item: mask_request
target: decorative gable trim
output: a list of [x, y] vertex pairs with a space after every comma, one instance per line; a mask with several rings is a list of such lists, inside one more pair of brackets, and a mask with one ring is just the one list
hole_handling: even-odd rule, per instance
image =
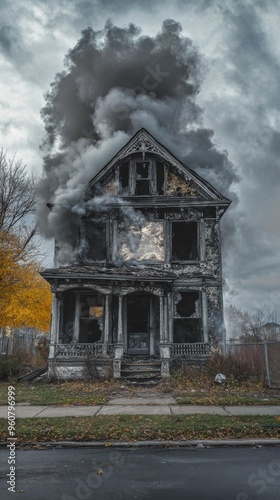
[[221, 195], [217, 190], [173, 155], [168, 149], [157, 141], [146, 129], [142, 128], [131, 139], [110, 161], [107, 165], [103, 167], [100, 171], [89, 183], [89, 187], [91, 187], [95, 184], [100, 181], [103, 176], [111, 169], [116, 162], [125, 158], [132, 154], [141, 153], [144, 160], [147, 153], [152, 153], [157, 155], [161, 158], [165, 160], [174, 167], [182, 174], [187, 182], [189, 181], [193, 187], [197, 186], [202, 195], [204, 193], [208, 200], [221, 201], [230, 204], [230, 200]]

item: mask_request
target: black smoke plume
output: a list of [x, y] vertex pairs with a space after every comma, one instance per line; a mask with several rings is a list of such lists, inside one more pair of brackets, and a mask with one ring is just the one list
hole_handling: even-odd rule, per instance
[[[59, 264], [69, 264], [73, 251], [73, 231], [82, 212], [83, 197], [88, 182], [132, 136], [143, 126], [178, 157], [224, 193], [232, 198], [231, 187], [238, 177], [225, 152], [218, 151], [213, 142], [213, 131], [203, 127], [202, 112], [196, 102], [202, 76], [202, 62], [200, 56], [190, 40], [181, 35], [181, 25], [173, 20], [165, 20], [162, 29], [155, 37], [141, 35], [141, 30], [131, 23], [127, 28], [118, 28], [108, 21], [102, 31], [95, 31], [91, 28], [85, 28], [79, 41], [65, 58], [65, 70], [57, 75], [46, 97], [46, 104], [42, 111], [46, 132], [43, 147], [45, 151], [44, 176], [39, 187], [40, 202], [38, 212], [39, 226], [45, 237], [55, 237], [60, 247], [58, 258]], [[47, 202], [52, 205], [51, 211], [46, 207]]]

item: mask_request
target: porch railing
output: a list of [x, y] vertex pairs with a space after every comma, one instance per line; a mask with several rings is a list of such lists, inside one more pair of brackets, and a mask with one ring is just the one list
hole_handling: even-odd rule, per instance
[[170, 345], [171, 351], [171, 356], [174, 357], [206, 357], [210, 355], [210, 348], [209, 344], [205, 343], [188, 343], [180, 344], [174, 343]]
[[54, 344], [54, 358], [83, 358], [89, 355], [98, 358], [102, 358], [108, 356], [112, 356], [114, 353], [114, 344], [106, 344], [96, 343], [92, 344], [84, 343], [78, 343], [74, 344]]

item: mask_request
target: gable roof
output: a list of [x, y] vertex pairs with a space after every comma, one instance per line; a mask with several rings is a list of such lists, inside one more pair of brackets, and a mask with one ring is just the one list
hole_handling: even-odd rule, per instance
[[198, 187], [200, 192], [205, 194], [207, 199], [220, 202], [225, 205], [229, 205], [231, 201], [225, 197], [209, 183], [182, 162], [163, 145], [154, 138], [145, 128], [141, 128], [115, 155], [89, 182], [89, 187], [92, 187], [101, 180], [104, 175], [106, 175], [116, 162], [121, 160], [130, 155], [136, 153], [141, 153], [144, 160], [146, 153], [152, 153], [164, 159], [184, 175], [186, 181], [191, 181], [193, 185]]

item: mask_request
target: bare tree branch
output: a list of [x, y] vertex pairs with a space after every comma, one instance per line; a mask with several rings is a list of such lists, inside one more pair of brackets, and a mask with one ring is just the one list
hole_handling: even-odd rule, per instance
[[15, 227], [19, 222], [26, 218], [26, 216], [34, 213], [36, 201], [35, 190], [35, 181], [34, 174], [28, 175], [26, 167], [21, 160], [16, 160], [15, 157], [9, 158], [7, 157], [7, 153], [2, 149], [0, 152], [0, 229], [8, 230], [8, 231]]
[[22, 253], [27, 249], [36, 231], [32, 217], [35, 212], [36, 201], [35, 188], [35, 174], [28, 174], [26, 166], [21, 160], [18, 160], [14, 157], [8, 158], [7, 153], [2, 148], [0, 151], [0, 232], [15, 232], [22, 242]]

